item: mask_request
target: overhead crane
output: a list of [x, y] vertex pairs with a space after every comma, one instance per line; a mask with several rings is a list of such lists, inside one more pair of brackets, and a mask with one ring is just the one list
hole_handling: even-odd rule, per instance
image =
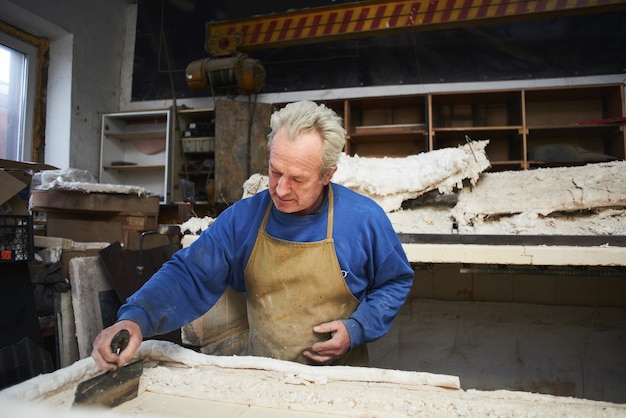
[[241, 37], [240, 51], [248, 52], [256, 49], [288, 46], [364, 36], [378, 36], [403, 31], [432, 30], [470, 25], [499, 23], [507, 21], [535, 19], [556, 16], [626, 10], [626, 1], [622, 0], [424, 0], [420, 1], [408, 0], [385, 1], [377, 0], [295, 11], [230, 21], [212, 22], [207, 25], [207, 52], [217, 51], [220, 47], [219, 40], [225, 37], [236, 36]]
[[186, 72], [187, 83], [191, 88], [199, 90], [219, 85], [230, 88], [238, 86], [240, 92], [247, 94], [260, 91], [264, 85], [265, 73], [260, 63], [244, 54], [259, 49], [299, 45], [363, 37], [379, 36], [406, 31], [420, 31], [444, 29], [472, 25], [488, 24], [581, 14], [601, 13], [626, 10], [626, 0], [409, 0], [382, 1], [377, 0], [306, 9], [229, 21], [208, 22], [207, 27], [205, 49], [212, 57], [190, 63]]

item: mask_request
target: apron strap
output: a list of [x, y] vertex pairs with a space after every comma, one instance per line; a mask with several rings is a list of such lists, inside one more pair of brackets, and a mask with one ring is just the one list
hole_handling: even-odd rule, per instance
[[328, 189], [328, 212], [327, 235], [327, 239], [332, 239], [333, 226], [334, 210], [334, 203], [332, 187], [330, 183], [329, 182]]

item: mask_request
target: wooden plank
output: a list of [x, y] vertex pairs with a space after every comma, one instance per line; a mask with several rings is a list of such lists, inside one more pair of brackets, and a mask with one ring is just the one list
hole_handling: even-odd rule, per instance
[[[72, 303], [75, 320], [79, 359], [83, 359], [90, 356], [94, 339], [103, 328], [111, 324], [104, 323], [107, 315], [102, 313], [107, 311], [105, 304], [106, 295], [113, 291], [113, 287], [107, 276], [99, 257], [78, 257], [70, 260], [70, 276]], [[117, 306], [112, 306], [110, 310], [116, 310], [119, 306], [119, 300]]]
[[[215, 175], [215, 203], [224, 204], [230, 204], [241, 199], [243, 192], [242, 185], [253, 173], [260, 173], [267, 174], [268, 160], [268, 152], [266, 144], [271, 105], [259, 103], [253, 106], [247, 102], [224, 101], [216, 101], [216, 108]], [[252, 117], [252, 126], [249, 125], [250, 117]]]
[[604, 236], [592, 235], [585, 236], [561, 235], [475, 235], [453, 234], [424, 234], [400, 233], [398, 235], [402, 243], [409, 244], [464, 244], [487, 245], [508, 245], [563, 246], [602, 246], [606, 245], [611, 246], [626, 247], [626, 235], [608, 235]]
[[463, 244], [406, 244], [402, 246], [408, 258], [411, 263], [477, 264], [543, 266], [624, 266], [626, 258], [626, 247], [585, 247], [579, 246], [485, 245]]

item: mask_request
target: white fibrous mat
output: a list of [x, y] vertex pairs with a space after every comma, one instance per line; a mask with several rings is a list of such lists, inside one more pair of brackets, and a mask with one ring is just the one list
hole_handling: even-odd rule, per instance
[[[440, 417], [460, 416], [469, 417], [502, 416], [619, 416], [626, 413], [626, 406], [603, 402], [501, 390], [491, 392], [461, 389], [458, 377], [428, 373], [371, 368], [339, 366], [313, 366], [259, 357], [224, 357], [201, 354], [165, 341], [145, 341], [136, 355], [144, 359], [144, 370], [140, 380], [138, 397], [114, 408], [111, 412], [124, 416], [153, 416], [192, 417], [206, 414], [201, 401], [207, 401], [264, 408], [268, 417], [283, 411], [319, 414], [327, 416], [376, 417], [406, 417], [417, 416]], [[36, 377], [0, 392], [0, 404], [45, 404], [47, 413], [70, 409], [78, 383], [99, 373], [93, 359], [87, 358], [49, 374]], [[167, 413], [166, 403], [175, 400], [182, 407], [174, 413]]]
[[[444, 194], [450, 193], [456, 188], [462, 188], [464, 179], [474, 184], [478, 179], [481, 172], [490, 167], [485, 151], [488, 140], [474, 142], [454, 148], [447, 148], [405, 157], [384, 157], [380, 158], [352, 156], [342, 153], [338, 163], [338, 169], [332, 178], [333, 182], [340, 184], [373, 199], [388, 213], [400, 208], [403, 201], [415, 198], [427, 192], [435, 189]], [[268, 177], [257, 173], [251, 176], [243, 185], [243, 199], [268, 188]]]
[[437, 190], [442, 194], [450, 194], [456, 189], [462, 189], [464, 180], [474, 185], [478, 180], [481, 173], [491, 166], [484, 150], [489, 140], [471, 142], [455, 148], [446, 148], [404, 157], [361, 158], [357, 156], [352, 157], [342, 154], [337, 170], [332, 180], [373, 199], [388, 213], [400, 209], [403, 201], [413, 199], [432, 190]]
[[450, 204], [435, 204], [431, 205], [416, 201], [416, 206], [390, 213], [389, 217], [398, 233], [450, 233], [452, 223], [456, 225], [458, 233], [473, 234], [563, 235], [625, 235], [626, 229], [626, 161], [617, 161], [573, 167], [541, 168], [528, 170], [483, 173], [474, 186], [458, 190]]
[[214, 218], [207, 216], [202, 218], [198, 217], [193, 217], [189, 219], [185, 222], [180, 225], [180, 233], [184, 234], [188, 233], [192, 235], [199, 235], [203, 231], [212, 225], [215, 220]]
[[153, 194], [149, 191], [141, 186], [117, 184], [98, 183], [94, 176], [89, 171], [72, 168], [67, 169], [46, 170], [36, 173], [33, 179], [33, 185], [36, 190], [53, 190], [76, 191], [87, 193], [100, 193], [127, 194], [141, 196], [147, 196]]
[[[484, 172], [490, 165], [486, 154], [488, 141], [474, 141], [456, 148], [447, 148], [401, 158], [363, 158], [342, 154], [333, 181], [372, 198], [386, 211], [397, 233], [446, 234], [455, 233], [468, 234], [569, 235], [625, 235], [626, 229], [626, 161], [587, 164], [583, 166], [548, 168], [495, 172]], [[243, 184], [243, 199], [268, 188], [268, 177], [257, 173], [253, 175]]]

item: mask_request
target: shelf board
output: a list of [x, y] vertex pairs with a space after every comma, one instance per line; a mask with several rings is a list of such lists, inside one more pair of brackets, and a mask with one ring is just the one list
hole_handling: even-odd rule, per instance
[[207, 176], [214, 173], [212, 172], [214, 171], [207, 171], [193, 172], [189, 172], [185, 173], [184, 171], [179, 171], [178, 174], [179, 176], [183, 177], [187, 175], [188, 176], [192, 177]]
[[105, 133], [106, 136], [111, 138], [128, 141], [143, 141], [147, 140], [164, 141], [166, 140], [166, 131], [164, 130], [162, 131], [136, 132]]
[[568, 167], [581, 166], [589, 164], [591, 162], [583, 161], [559, 161], [551, 162], [532, 160], [528, 161], [530, 167], [544, 168], [563, 167]]
[[390, 125], [357, 126], [351, 134], [351, 137], [382, 135], [403, 135], [426, 134], [426, 129], [425, 124], [392, 124]]
[[[192, 204], [193, 205], [209, 205], [210, 203], [211, 202], [205, 201], [197, 201]], [[173, 201], [172, 204], [175, 205], [185, 205], [189, 202], [179, 201]]]
[[528, 125], [528, 135], [540, 135], [552, 136], [556, 133], [562, 135], [578, 137], [585, 136], [604, 136], [619, 132], [623, 129], [622, 124], [617, 123], [615, 124], [596, 124], [574, 125], [541, 126], [536, 126]]
[[165, 165], [138, 165], [132, 164], [134, 165], [103, 165], [103, 169], [107, 170], [130, 171], [155, 170], [165, 170]]
[[491, 160], [489, 161], [492, 166], [500, 166], [511, 165], [520, 166], [524, 163], [523, 162], [522, 160], [499, 160], [493, 161]]
[[176, 110], [178, 116], [183, 116], [186, 118], [191, 118], [195, 117], [198, 119], [204, 120], [208, 116], [212, 116], [215, 112], [213, 108], [182, 108]]
[[474, 132], [493, 131], [500, 131], [521, 132], [523, 128], [521, 125], [503, 125], [499, 126], [475, 126], [453, 127], [434, 127], [433, 130], [435, 132], [449, 132], [470, 131]]
[[511, 103], [518, 103], [521, 99], [521, 92], [518, 90], [507, 91], [504, 90], [500, 91], [453, 92], [432, 93], [432, 103], [434, 107], [441, 106], [474, 105], [482, 106], [499, 105], [504, 107]]
[[482, 127], [465, 127], [443, 128], [437, 128], [433, 130], [433, 137], [434, 141], [443, 141], [444, 143], [447, 141], [455, 141], [459, 143], [465, 143], [465, 134], [472, 140], [486, 140], [486, 139], [495, 141], [502, 140], [510, 141], [511, 140], [521, 138], [522, 126], [504, 126]]

